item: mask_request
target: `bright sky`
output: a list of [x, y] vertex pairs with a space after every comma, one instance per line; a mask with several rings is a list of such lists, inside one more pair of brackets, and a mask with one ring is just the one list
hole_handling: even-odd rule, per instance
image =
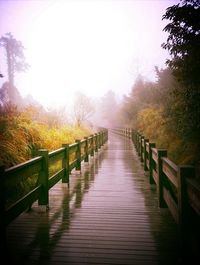
[[[75, 92], [80, 91], [90, 97], [101, 97], [110, 89], [120, 96], [129, 93], [137, 75], [141, 74], [150, 80], [155, 80], [154, 66], [165, 67], [165, 61], [168, 56], [167, 52], [161, 48], [161, 43], [166, 41], [167, 35], [162, 30], [167, 22], [162, 20], [162, 16], [165, 12], [166, 8], [180, 2], [173, 0], [89, 0], [26, 0], [0, 0], [0, 37], [10, 31], [16, 39], [21, 41], [26, 49], [25, 52], [26, 60], [31, 66], [28, 72], [16, 76], [16, 85], [23, 96], [30, 94], [45, 106], [57, 106], [71, 103]], [[5, 75], [3, 52], [1, 47], [0, 54], [0, 69]]]

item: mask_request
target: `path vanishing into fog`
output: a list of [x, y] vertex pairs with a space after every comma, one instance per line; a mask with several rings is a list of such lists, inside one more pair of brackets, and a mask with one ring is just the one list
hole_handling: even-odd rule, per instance
[[178, 242], [177, 227], [167, 209], [161, 211], [158, 207], [157, 198], [155, 187], [150, 186], [144, 172], [131, 140], [120, 136], [109, 133], [109, 140], [94, 157], [90, 159], [89, 164], [83, 164], [81, 174], [73, 171], [70, 177], [70, 188], [60, 182], [50, 190], [50, 208], [48, 212], [42, 211], [36, 203], [30, 211], [22, 214], [8, 226], [7, 232], [9, 253], [8, 264], [53, 264], [57, 265], [70, 264], [159, 264], [178, 264]]

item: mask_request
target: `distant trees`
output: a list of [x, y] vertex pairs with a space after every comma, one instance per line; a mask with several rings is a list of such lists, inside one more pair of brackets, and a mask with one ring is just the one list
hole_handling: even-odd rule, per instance
[[16, 72], [23, 72], [27, 70], [29, 66], [25, 61], [24, 50], [24, 48], [21, 42], [16, 40], [11, 33], [6, 33], [5, 36], [0, 37], [0, 47], [2, 47], [5, 49], [5, 53], [7, 65], [8, 82], [5, 82], [2, 87], [0, 91], [0, 98], [1, 104], [5, 104], [12, 103], [16, 105], [21, 105], [22, 103], [22, 98], [18, 90], [14, 85], [14, 77]]
[[[144, 81], [140, 76], [136, 81], [130, 94], [124, 98], [120, 113], [124, 126], [132, 127], [139, 131], [153, 142], [155, 142], [158, 148], [168, 148], [168, 155], [175, 163], [191, 163], [198, 164], [200, 154], [199, 147], [199, 140], [190, 137], [186, 137], [186, 134], [181, 134], [177, 132], [183, 129], [186, 125], [190, 126], [188, 121], [183, 118], [186, 111], [183, 107], [178, 109], [181, 105], [177, 98], [174, 95], [174, 90], [179, 84], [172, 74], [171, 68], [161, 69], [156, 68], [157, 77], [157, 81], [149, 83], [149, 82]], [[173, 112], [175, 108], [176, 112]], [[174, 116], [176, 117], [176, 123]]]
[[14, 84], [14, 78], [15, 72], [22, 72], [27, 70], [29, 66], [25, 61], [24, 50], [24, 48], [21, 42], [15, 39], [11, 33], [9, 32], [0, 38], [0, 47], [2, 47], [5, 49], [7, 62], [8, 80], [11, 86], [15, 85]]
[[137, 79], [129, 96], [125, 97], [121, 110], [121, 115], [126, 126], [131, 126], [142, 132], [146, 137], [156, 142], [157, 146], [167, 148], [169, 157], [177, 163], [193, 163], [200, 168], [200, 103], [200, 76], [199, 72], [200, 66], [200, 2], [196, 0], [183, 0], [178, 4], [167, 8], [163, 18], [168, 20], [169, 24], [163, 29], [169, 34], [166, 43], [161, 44], [163, 48], [168, 50], [171, 58], [166, 61], [168, 67], [164, 69], [155, 68], [157, 76], [157, 82], [149, 83], [140, 78]]
[[4, 82], [1, 88], [0, 89], [0, 104], [3, 105], [11, 104], [15, 105], [19, 107], [20, 105], [20, 107], [24, 104], [23, 99], [17, 88], [13, 85], [12, 85], [8, 82]]
[[156, 98], [158, 98], [160, 93], [157, 91], [157, 87], [155, 83], [151, 82], [145, 82], [143, 78], [139, 75], [135, 82], [129, 95], [124, 97], [123, 103], [121, 108], [121, 112], [122, 120], [124, 116], [124, 121], [125, 125], [131, 125], [132, 127], [136, 127], [137, 125], [137, 116], [139, 112], [140, 111], [145, 108], [154, 103], [155, 100], [156, 104], [160, 101]]
[[118, 116], [118, 106], [117, 99], [115, 93], [111, 90], [110, 90], [101, 98], [100, 107], [101, 116], [103, 123], [104, 127], [113, 127], [117, 126], [119, 117]]
[[84, 93], [77, 92], [76, 95], [73, 107], [73, 119], [75, 120], [75, 124], [79, 127], [85, 122], [89, 120], [88, 119], [92, 114], [94, 111], [94, 107], [90, 98], [83, 94]]

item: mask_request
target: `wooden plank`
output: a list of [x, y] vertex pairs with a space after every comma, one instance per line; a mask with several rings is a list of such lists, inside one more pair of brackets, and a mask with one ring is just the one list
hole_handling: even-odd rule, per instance
[[145, 143], [144, 139], [144, 137], [141, 142], [142, 147], [144, 148], [144, 141]]
[[7, 232], [9, 257], [24, 265], [33, 264], [46, 264], [51, 265], [56, 264], [60, 265], [65, 264], [121, 264], [125, 265], [130, 264], [178, 264], [177, 227], [170, 214], [161, 215], [157, 205], [157, 195], [155, 189], [151, 189], [148, 180], [144, 175], [137, 157], [132, 155], [131, 141], [127, 138], [119, 136], [111, 136], [108, 147], [101, 152], [80, 172], [72, 171], [69, 188], [60, 182], [49, 191], [49, 211], [42, 213], [38, 211], [37, 205], [34, 205], [32, 212], [22, 214], [8, 227]]
[[152, 148], [152, 158], [156, 163], [157, 165], [158, 161], [158, 153], [156, 148]]
[[158, 183], [158, 175], [156, 171], [154, 170], [153, 169], [152, 174], [153, 178], [156, 184]]
[[177, 223], [179, 222], [178, 211], [178, 206], [172, 197], [169, 191], [164, 187], [163, 190], [163, 196], [166, 203], [170, 211], [176, 222]]
[[149, 171], [149, 160], [150, 159], [146, 158], [146, 166]]
[[146, 150], [149, 154], [150, 148], [149, 142], [146, 142]]
[[178, 182], [177, 177], [178, 169], [177, 165], [175, 165], [172, 161], [167, 158], [162, 158], [163, 163], [162, 168], [162, 169], [164, 173], [167, 177], [173, 184], [177, 189], [178, 186]]
[[196, 179], [192, 178], [187, 178], [186, 181], [187, 190], [187, 194], [189, 201], [189, 203], [191, 206], [200, 217], [200, 185], [198, 181]]

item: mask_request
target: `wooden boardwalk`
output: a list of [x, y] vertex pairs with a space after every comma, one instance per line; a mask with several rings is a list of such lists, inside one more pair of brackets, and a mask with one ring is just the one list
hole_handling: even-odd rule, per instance
[[50, 192], [50, 210], [46, 212], [34, 204], [32, 210], [22, 214], [8, 226], [7, 233], [8, 249], [7, 264], [39, 264], [43, 265], [79, 264], [133, 264], [178, 264], [178, 232], [177, 226], [167, 210], [159, 211], [155, 187], [149, 186], [148, 179], [144, 174], [143, 170], [131, 141], [121, 136], [110, 134], [108, 143], [102, 149], [89, 163], [85, 164], [81, 174], [72, 171], [70, 188], [59, 182]]

